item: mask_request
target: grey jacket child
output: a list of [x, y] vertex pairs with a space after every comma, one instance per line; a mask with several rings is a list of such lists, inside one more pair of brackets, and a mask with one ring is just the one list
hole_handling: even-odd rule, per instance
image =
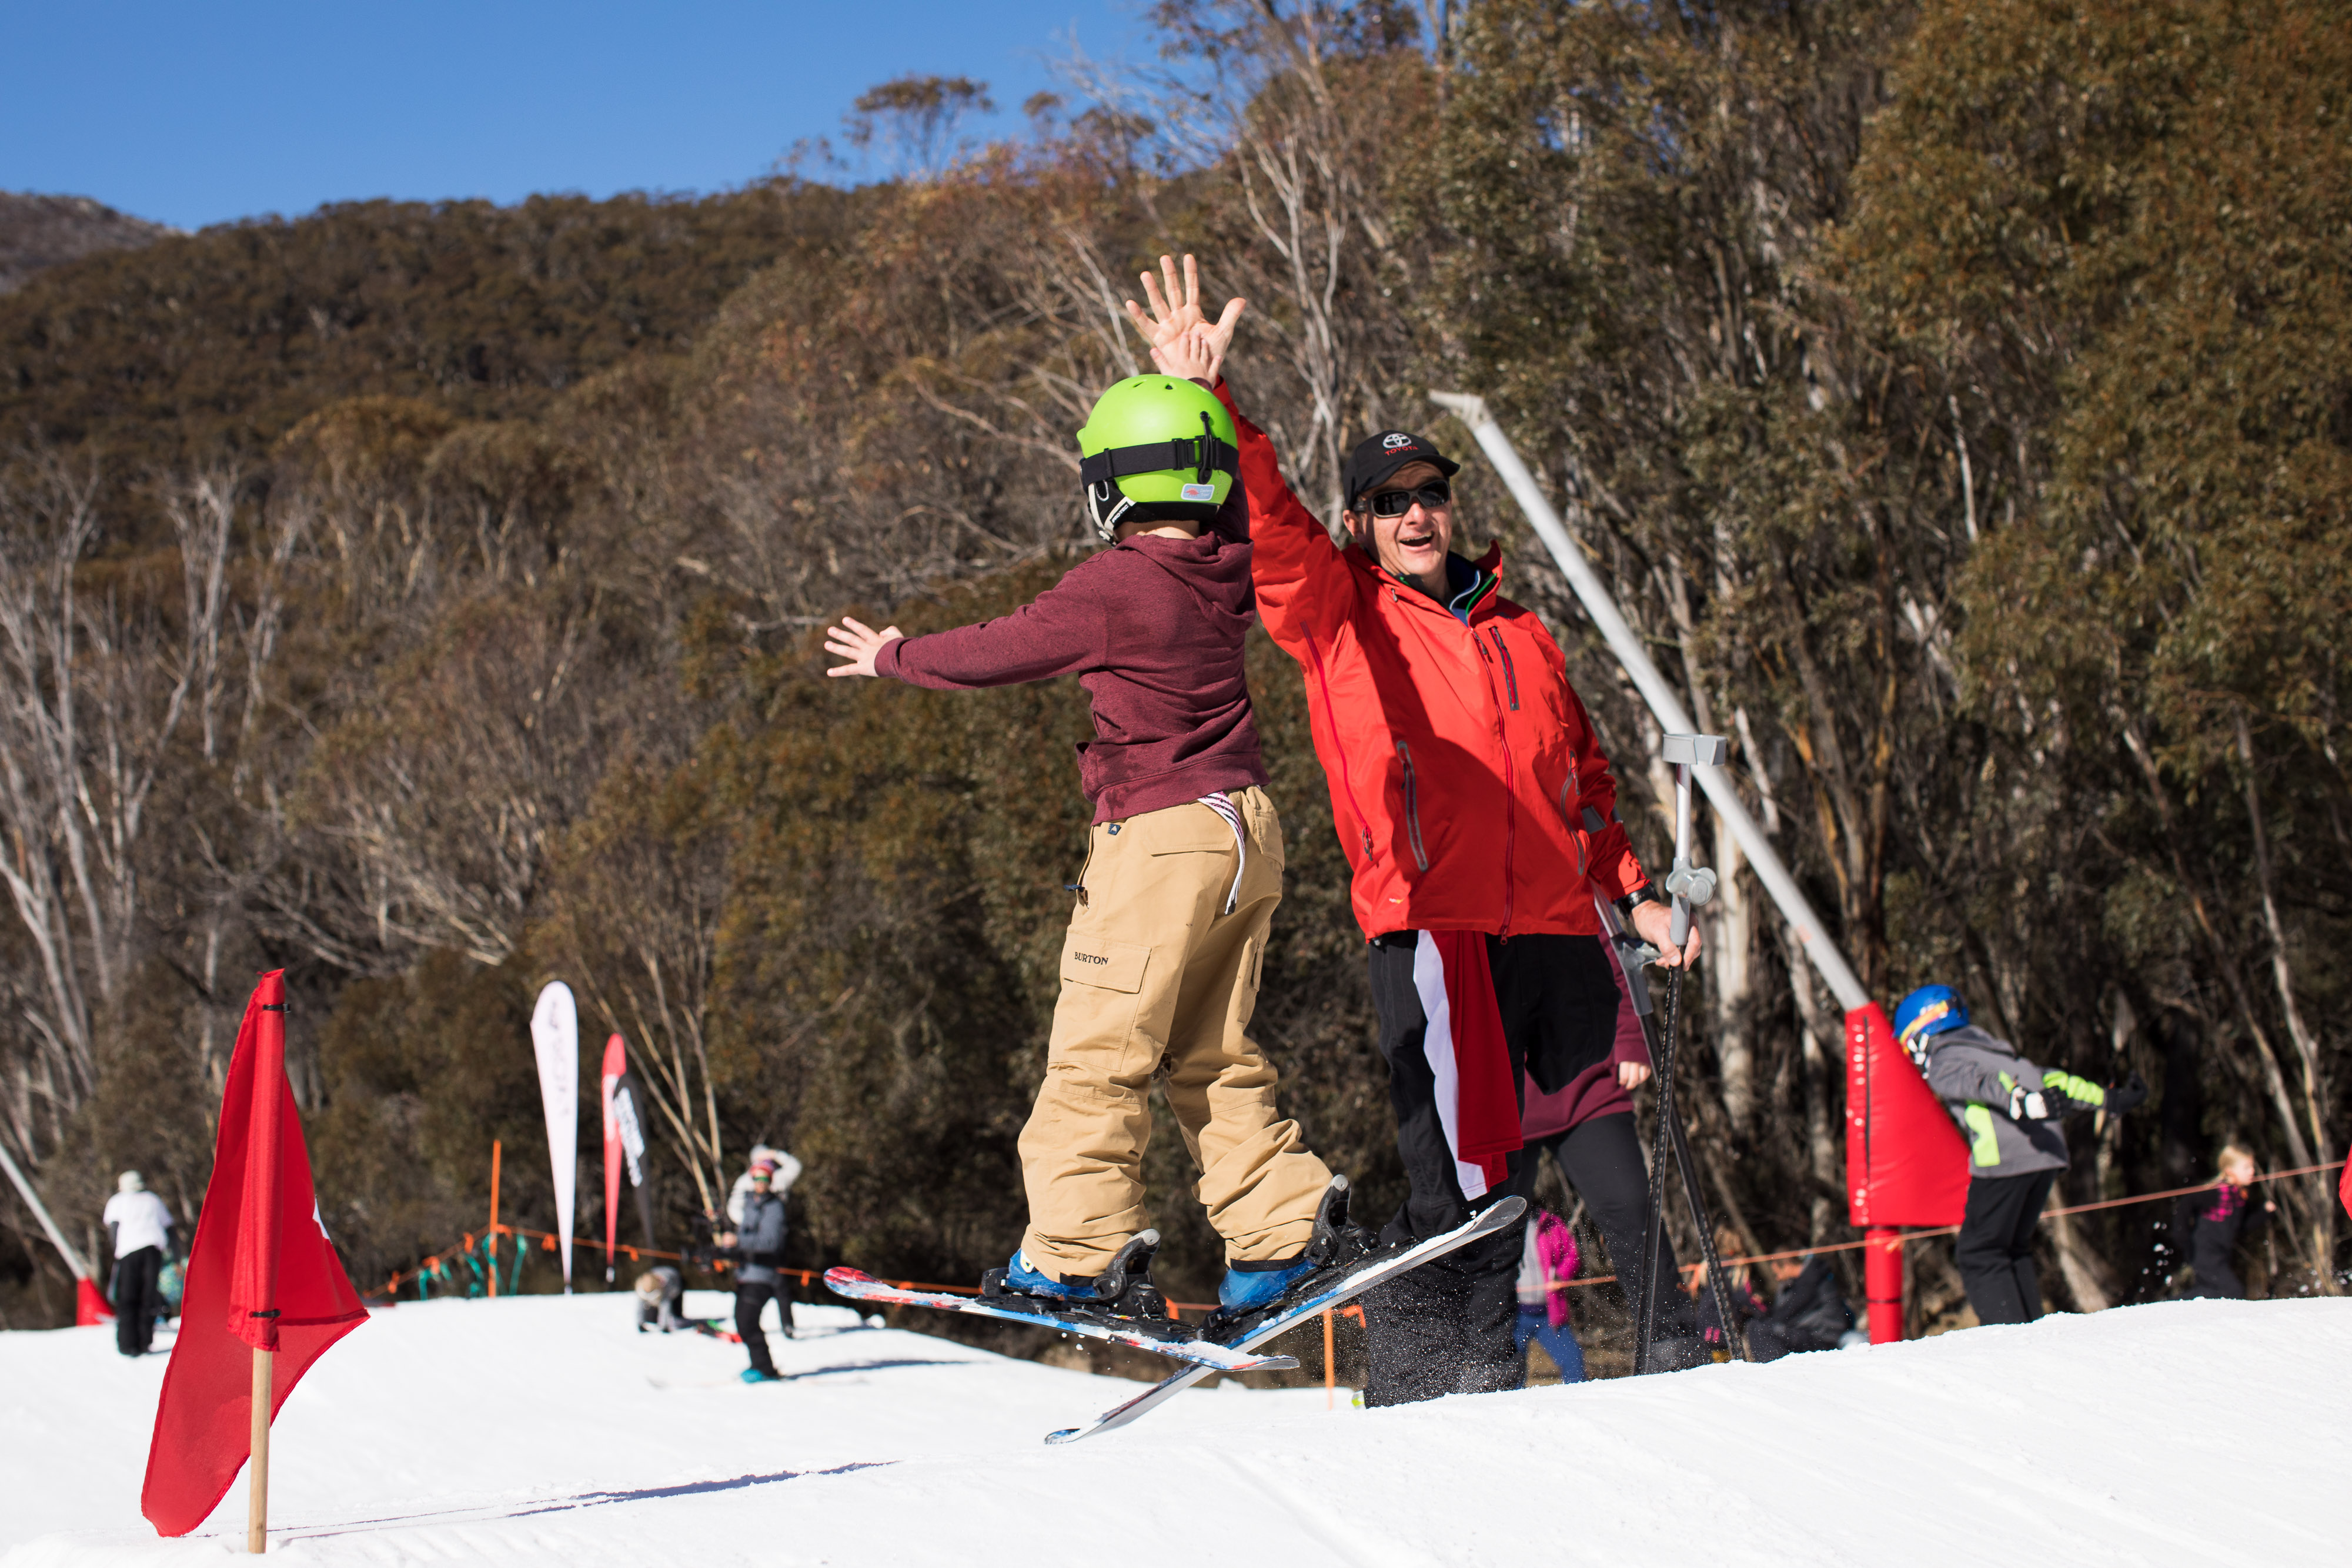
[[2064, 1096], [2066, 1109], [2100, 1107], [2105, 1100], [2104, 1088], [2069, 1073], [2042, 1068], [2023, 1058], [2012, 1045], [1969, 1023], [1935, 1034], [1926, 1040], [1927, 1082], [1947, 1106], [1970, 1146], [1972, 1176], [2013, 1176], [2067, 1167], [2070, 1159], [2057, 1115], [2042, 1118], [2034, 1112], [2063, 1109], [2042, 1096]]
[[738, 1279], [745, 1284], [773, 1283], [778, 1278], [776, 1266], [781, 1260], [786, 1235], [786, 1207], [784, 1200], [772, 1194], [763, 1196], [753, 1194], [746, 1199], [737, 1246], [740, 1260]]

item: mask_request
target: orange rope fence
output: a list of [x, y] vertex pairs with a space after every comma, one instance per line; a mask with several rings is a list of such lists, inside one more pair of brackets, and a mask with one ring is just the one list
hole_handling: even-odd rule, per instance
[[[2219, 1184], [2210, 1181], [2194, 1186], [2043, 1210], [2042, 1219], [2182, 1197], [2212, 1189]], [[1874, 1244], [1866, 1239], [1717, 1260], [1725, 1267], [1800, 1259], [1815, 1254], [1857, 1249]], [[2339, 1160], [2255, 1176], [2257, 1182], [2282, 1180], [2338, 1169], [2347, 1162]], [[1958, 1225], [1906, 1230], [1883, 1246], [1896, 1247], [1914, 1241], [1958, 1233]], [[1550, 1281], [1555, 1291], [1615, 1281], [1616, 1274]], [[1679, 1272], [1696, 1278], [1706, 1265], [1696, 1262], [1679, 1265]]]
[[[2212, 1189], [2216, 1183], [2205, 1184], [2043, 1210], [2042, 1219], [2173, 1198]], [[1858, 1249], [1872, 1244], [1866, 1239], [1718, 1260], [1725, 1268], [1805, 1258], [1813, 1254]], [[556, 1233], [493, 1223], [483, 1234], [538, 1239], [542, 1251], [558, 1250]], [[887, 1279], [880, 1282], [898, 1288], [967, 1295], [978, 1295], [977, 1287]], [[399, 1285], [436, 1268], [442, 1255], [425, 1258], [417, 1269], [395, 1272], [382, 1288], [385, 1296], [396, 1299]], [[2339, 1169], [2347, 1162], [2339, 1160], [2255, 1176], [2257, 1182], [2283, 1180]], [[1958, 1233], [1958, 1225], [1906, 1230], [1885, 1245], [1897, 1247], [1915, 1241]], [[678, 1253], [618, 1244], [612, 1250], [615, 1257], [625, 1254], [633, 1262], [647, 1259], [683, 1260]], [[1611, 1274], [1550, 1281], [1554, 1290], [1612, 1283], [1619, 1276]], [[803, 1287], [811, 1286], [823, 1273], [822, 1270], [779, 1268], [778, 1274], [796, 1276]], [[1169, 1302], [1172, 1317], [1185, 1311], [1213, 1312], [1215, 1303]], [[444, 1252], [472, 1252], [478, 1238], [468, 1231], [461, 1246]], [[574, 1236], [573, 1245], [604, 1250], [604, 1242]], [[1681, 1264], [1679, 1271], [1696, 1279], [1704, 1263]], [[730, 1260], [717, 1260], [712, 1267], [723, 1272]]]

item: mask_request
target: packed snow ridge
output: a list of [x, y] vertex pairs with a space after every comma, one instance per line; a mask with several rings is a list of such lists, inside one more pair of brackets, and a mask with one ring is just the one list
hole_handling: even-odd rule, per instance
[[[848, 1309], [802, 1309], [803, 1337], [773, 1340], [782, 1383], [743, 1385], [740, 1348], [695, 1334], [635, 1334], [630, 1296], [612, 1295], [412, 1304], [377, 1313], [316, 1365], [281, 1415], [273, 1447], [271, 1551], [300, 1563], [869, 1564], [1032, 1568], [1042, 1563], [1392, 1565], [1675, 1563], [1761, 1564], [2269, 1564], [2340, 1560], [2352, 1458], [2352, 1300], [2175, 1302], [1953, 1333], [1930, 1341], [1364, 1412], [1310, 1390], [1196, 1389], [1138, 1426], [1066, 1448], [1041, 1438], [1130, 1395], [1138, 1385], [1001, 1357], [911, 1332], [863, 1325]], [[137, 1512], [146, 1444], [165, 1358], [123, 1362], [104, 1328], [0, 1334], [0, 1567], [206, 1563], [243, 1550], [243, 1480], [195, 1536], [159, 1542]]]

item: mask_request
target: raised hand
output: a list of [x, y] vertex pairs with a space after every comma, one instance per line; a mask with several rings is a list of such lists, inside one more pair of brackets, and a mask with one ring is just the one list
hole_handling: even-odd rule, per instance
[[886, 643], [904, 637], [895, 625], [877, 632], [845, 615], [840, 624], [826, 628], [824, 651], [852, 662], [827, 669], [828, 676], [876, 676], [875, 658]]
[[1156, 357], [1181, 335], [1197, 327], [1206, 332], [1212, 358], [1209, 372], [1203, 379], [1213, 382], [1229, 350], [1234, 332], [1247, 306], [1244, 298], [1229, 298], [1216, 322], [1209, 323], [1201, 307], [1198, 271], [1194, 257], [1188, 254], [1182, 258], [1181, 286], [1177, 261], [1164, 254], [1160, 260], [1160, 277], [1146, 272], [1139, 277], [1150, 308], [1149, 313], [1132, 298], [1124, 303], [1130, 319], [1152, 347]]
[[1213, 386], [1220, 357], [1213, 346], [1211, 329], [1204, 324], [1196, 326], [1151, 349], [1153, 365], [1164, 374], [1196, 380]]

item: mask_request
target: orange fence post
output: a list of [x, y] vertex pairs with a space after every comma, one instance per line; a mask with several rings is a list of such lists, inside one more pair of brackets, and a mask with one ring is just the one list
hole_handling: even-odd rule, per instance
[[1322, 1320], [1323, 1353], [1326, 1377], [1327, 1412], [1334, 1408], [1336, 1380], [1334, 1352], [1334, 1322], [1332, 1311], [1327, 1310], [1320, 1313]]
[[501, 1160], [501, 1143], [494, 1139], [488, 1241], [489, 1264], [488, 1295], [494, 1300], [498, 1293], [497, 1239]]

